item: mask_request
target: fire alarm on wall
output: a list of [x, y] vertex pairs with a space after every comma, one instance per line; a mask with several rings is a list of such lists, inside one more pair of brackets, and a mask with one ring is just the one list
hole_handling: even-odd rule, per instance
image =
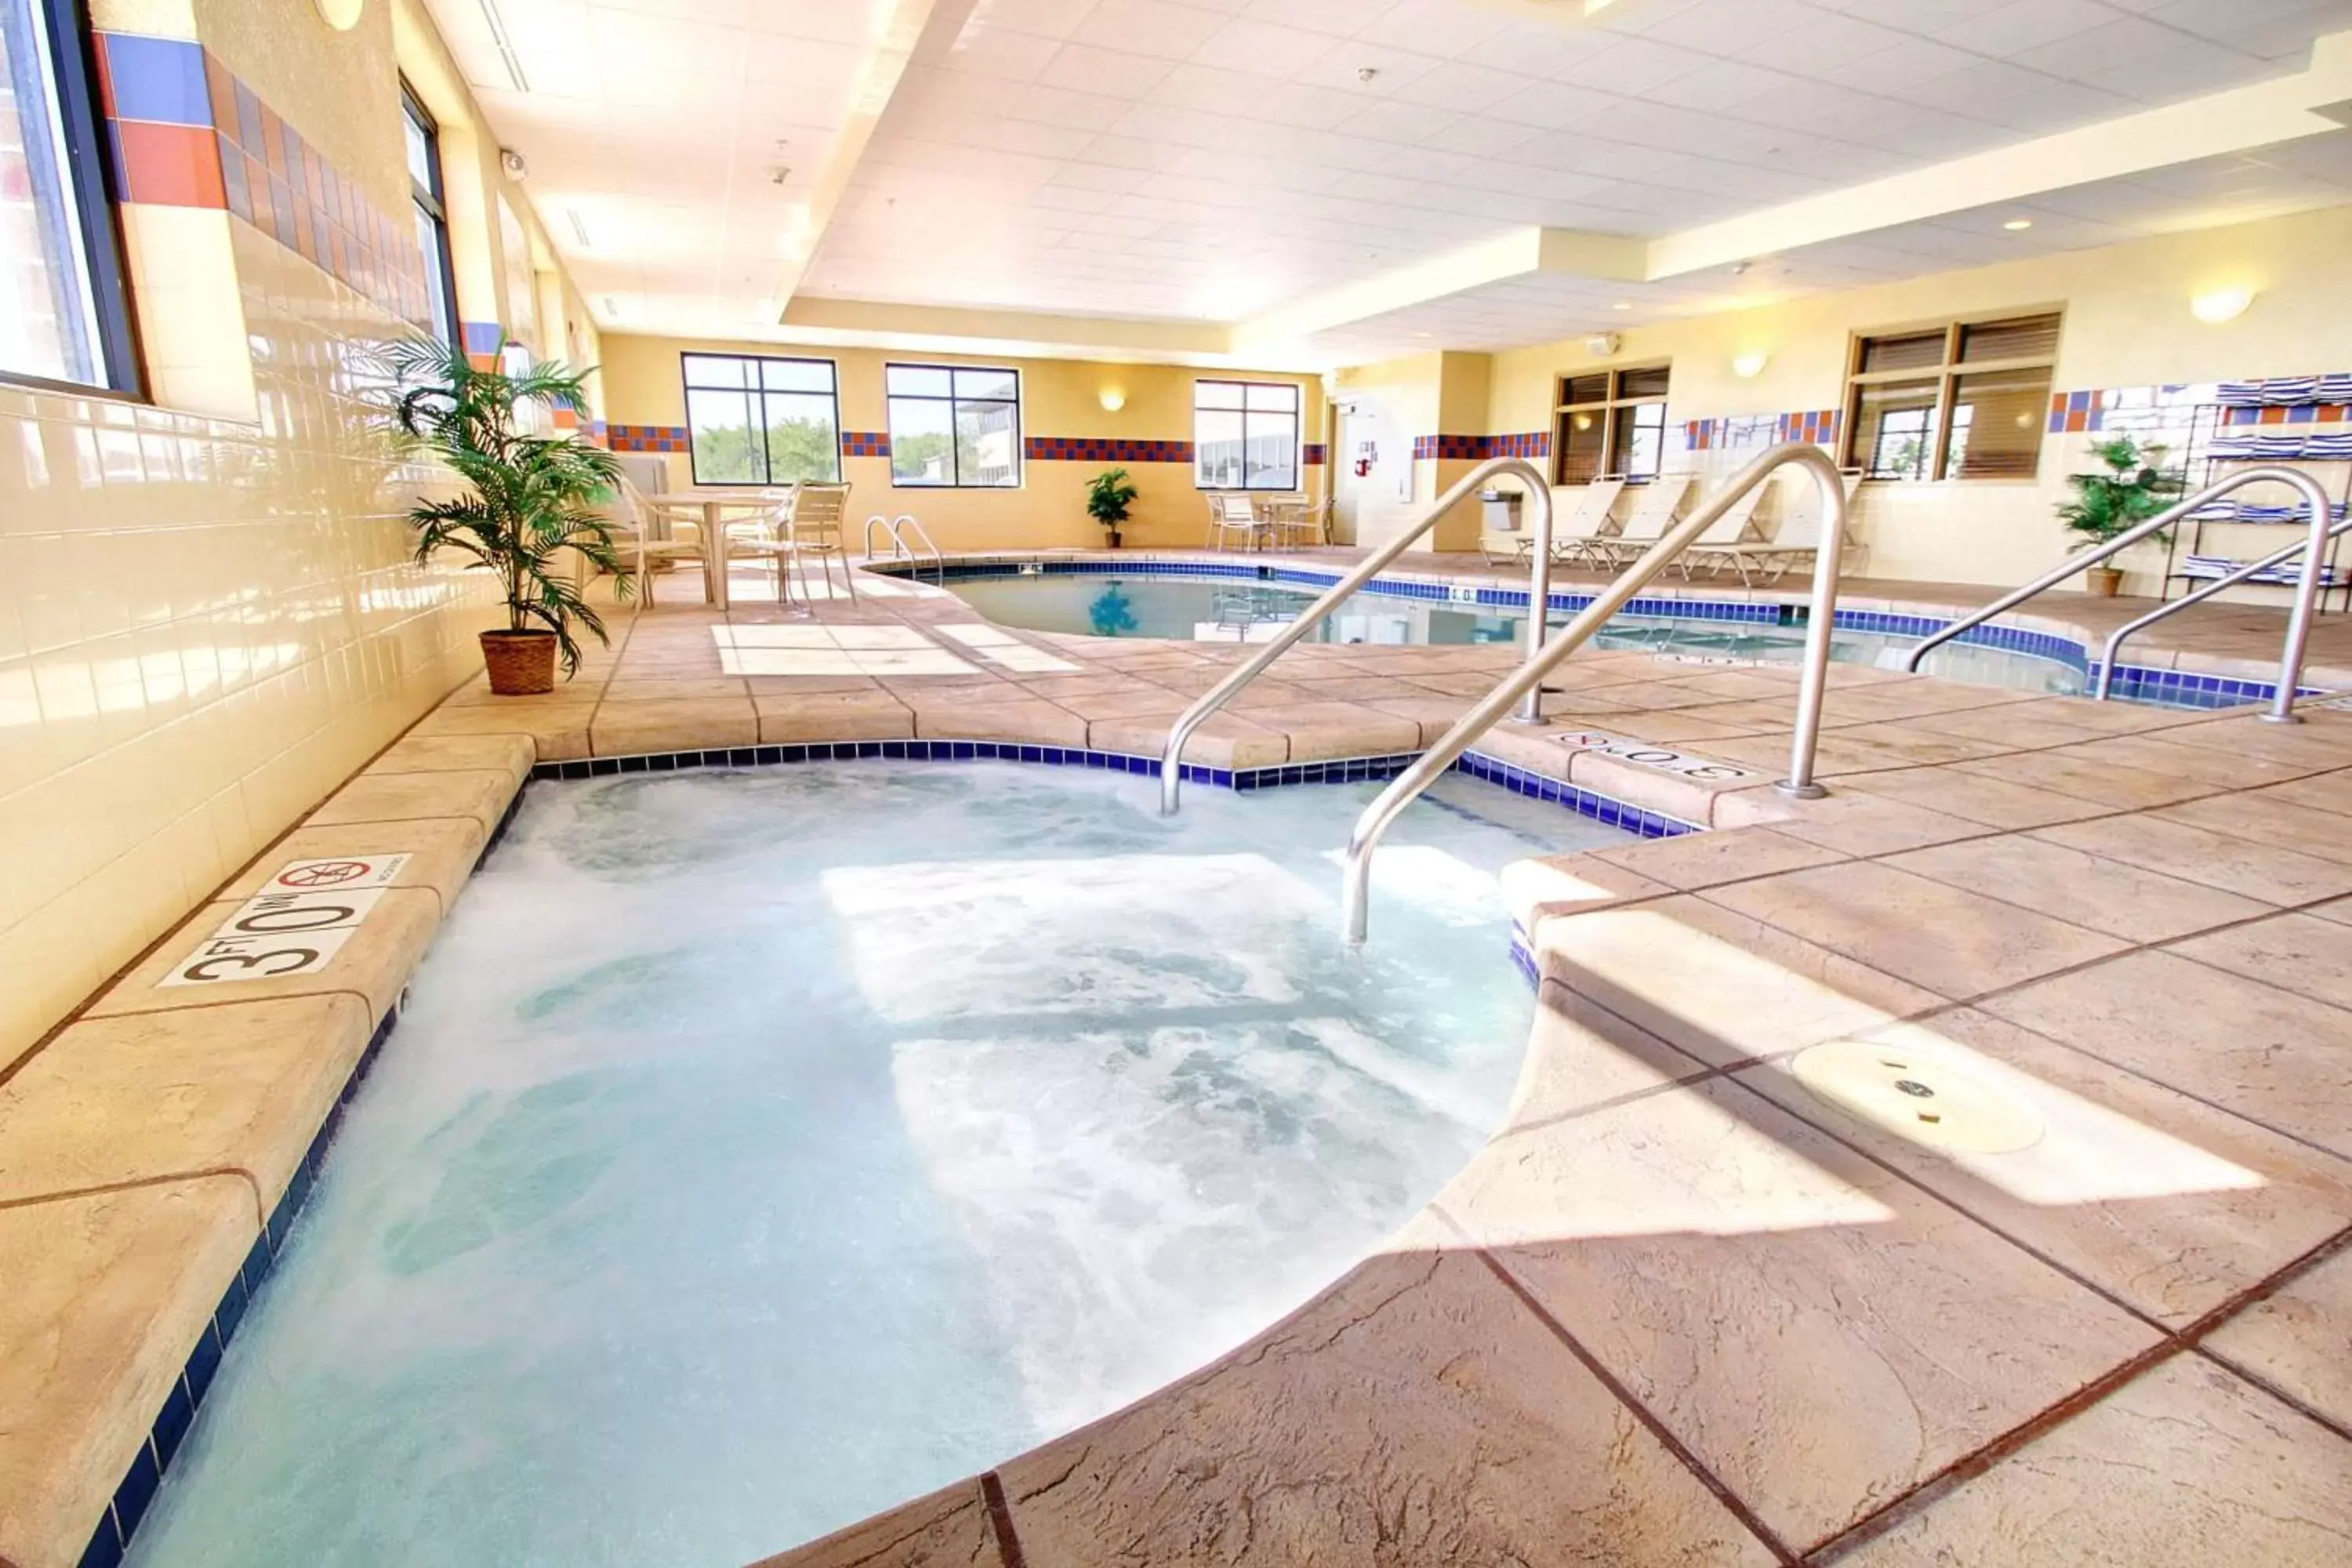
[[1614, 355], [1622, 349], [1622, 337], [1614, 333], [1603, 333], [1589, 337], [1585, 342], [1584, 347], [1589, 355], [1595, 358], [1607, 358]]

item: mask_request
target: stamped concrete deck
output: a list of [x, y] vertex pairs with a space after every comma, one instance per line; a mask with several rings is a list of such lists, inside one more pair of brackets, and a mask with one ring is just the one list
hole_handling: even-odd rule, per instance
[[[1252, 1343], [1108, 1420], [775, 1562], [786, 1563], [2338, 1563], [2352, 1556], [2352, 712], [2320, 709], [2297, 728], [1837, 669], [1821, 760], [1832, 796], [1791, 804], [1768, 788], [1784, 756], [1794, 674], [1599, 652], [1564, 668], [1548, 731], [1497, 731], [1482, 750], [1719, 830], [1520, 866], [1507, 889], [1541, 959], [1543, 1005], [1513, 1110], [1482, 1155], [1383, 1251]], [[1002, 632], [950, 596], [902, 585], [794, 623], [748, 585], [730, 616], [669, 605], [632, 618], [575, 682], [546, 700], [458, 692], [57, 1036], [0, 1073], [0, 1563], [71, 1564], [123, 1480], [178, 1441], [172, 1419], [265, 1232], [276, 1228], [342, 1086], [532, 762], [814, 741], [968, 737], [1147, 752], [1241, 649]], [[1193, 760], [1241, 767], [1414, 749], [1442, 731], [1510, 661], [1508, 650], [1304, 646], [1196, 740]], [[318, 973], [205, 992], [154, 984], [258, 879], [292, 858], [392, 849], [416, 856], [345, 950]], [[1842, 1111], [1792, 1076], [1805, 1047], [1843, 1038], [1914, 1080], [2039, 1125], [2039, 1141], [2011, 1153], [1955, 1152], [1901, 1118]], [[1754, 774], [1705, 784], [1559, 742], [1585, 728], [1699, 753]]]

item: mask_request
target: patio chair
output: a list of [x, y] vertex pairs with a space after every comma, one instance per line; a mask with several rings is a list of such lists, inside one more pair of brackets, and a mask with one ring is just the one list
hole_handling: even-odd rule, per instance
[[[1803, 514], [1784, 519], [1772, 540], [1713, 546], [1704, 552], [1717, 575], [1727, 566], [1738, 572], [1744, 588], [1775, 583], [1793, 566], [1811, 566], [1818, 558], [1824, 520], [1817, 509], [1809, 509]], [[1857, 468], [1844, 472], [1843, 488], [1849, 509], [1864, 476]], [[1839, 542], [1842, 552], [1851, 548], [1851, 539]]]
[[1208, 547], [1216, 550], [1227, 548], [1225, 542], [1235, 532], [1242, 534], [1244, 550], [1255, 550], [1268, 526], [1258, 518], [1253, 499], [1245, 493], [1222, 492], [1208, 496], [1210, 518]]
[[1267, 506], [1268, 523], [1276, 547], [1297, 545], [1318, 546], [1328, 544], [1333, 503], [1330, 500], [1312, 500], [1302, 495], [1280, 497]]
[[[1555, 563], [1587, 566], [1599, 571], [1610, 564], [1606, 550], [1621, 526], [1614, 514], [1627, 484], [1625, 479], [1612, 476], [1592, 479], [1579, 491], [1575, 507], [1564, 517], [1555, 519], [1552, 552]], [[1532, 555], [1531, 535], [1522, 558]]]
[[724, 571], [723, 555], [713, 555], [714, 542], [704, 538], [706, 524], [698, 510], [666, 509], [644, 495], [632, 481], [622, 479], [615, 503], [631, 513], [625, 541], [616, 530], [615, 542], [624, 561], [630, 561], [642, 590], [641, 605], [649, 609], [656, 604], [656, 582], [668, 566], [689, 563], [700, 569], [707, 604], [722, 604], [722, 591], [712, 578]]
[[1586, 558], [1597, 560], [1602, 570], [1618, 571], [1636, 561], [1665, 533], [1681, 514], [1694, 479], [1694, 475], [1686, 472], [1658, 476], [1643, 488], [1633, 510], [1615, 534], [1592, 541]]
[[1692, 543], [1675, 563], [1686, 582], [1692, 580], [1695, 569], [1703, 563], [1711, 565], [1711, 574], [1719, 574], [1724, 562], [1717, 552], [1756, 541], [1758, 510], [1768, 491], [1776, 489], [1773, 481], [1750, 487], [1733, 501], [1732, 505]]
[[[784, 577], [788, 570], [799, 578], [802, 598], [812, 605], [820, 597], [833, 598], [833, 566], [838, 562], [845, 595], [853, 605], [856, 602], [856, 567], [851, 561], [846, 536], [846, 518], [852, 486], [845, 483], [798, 483], [779, 498], [779, 511], [761, 520], [770, 536], [747, 538], [732, 548], [735, 552], [768, 557], [775, 562], [780, 603], [786, 599]], [[812, 586], [807, 565], [814, 558], [823, 587], [821, 594]]]

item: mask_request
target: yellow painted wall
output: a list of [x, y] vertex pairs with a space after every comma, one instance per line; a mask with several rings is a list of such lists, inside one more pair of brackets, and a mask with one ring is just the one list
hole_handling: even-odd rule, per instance
[[[357, 400], [353, 350], [402, 326], [313, 265], [226, 212], [142, 205], [125, 209], [130, 268], [160, 405], [0, 387], [0, 1068], [480, 664], [471, 634], [489, 620], [488, 579], [412, 563], [404, 514], [416, 475], [393, 461]], [[200, 40], [393, 212], [406, 201], [397, 107], [394, 30], [376, 4], [350, 34], [325, 29], [310, 0], [105, 0], [100, 25]], [[222, 393], [193, 401], [244, 407], [241, 418], [173, 407], [173, 388]]]
[[[1010, 366], [1022, 372], [1024, 436], [1192, 441], [1193, 384], [1204, 376], [1292, 383], [1302, 387], [1304, 441], [1320, 442], [1324, 417], [1319, 383], [1313, 377], [1277, 373], [1198, 371], [1187, 367], [653, 338], [606, 333], [602, 342], [601, 373], [608, 419], [632, 425], [682, 426], [686, 419], [680, 354], [688, 352], [781, 354], [830, 359], [836, 363], [845, 431], [887, 432], [883, 367], [890, 362]], [[1140, 491], [1124, 532], [1126, 544], [1138, 547], [1198, 546], [1205, 540], [1206, 507], [1189, 464], [1026, 461], [1018, 489], [944, 489], [931, 487], [893, 488], [887, 458], [845, 458], [843, 477], [854, 486], [850, 512], [854, 525], [877, 513], [914, 515], [943, 550], [1100, 547], [1103, 533], [1085, 511], [1084, 496], [1095, 474], [1123, 465]], [[672, 482], [683, 489], [692, 479], [686, 453], [671, 458]], [[1309, 492], [1319, 494], [1326, 469], [1310, 466], [1300, 470]], [[1124, 406], [1113, 413], [1101, 405], [1107, 389], [1124, 394]]]
[[[1430, 504], [1476, 465], [1469, 460], [1415, 458], [1415, 439], [1438, 435], [1475, 436], [1489, 429], [1494, 363], [1487, 354], [1438, 351], [1342, 370], [1335, 376], [1333, 398], [1342, 408], [1342, 433], [1333, 457], [1339, 505], [1351, 542], [1371, 546], [1386, 544], [1424, 515]], [[1475, 500], [1452, 508], [1416, 550], [1465, 551], [1476, 548], [1481, 514]], [[1359, 478], [1351, 469], [1360, 441], [1373, 440], [1377, 452], [1374, 472]]]
[[[1840, 408], [1851, 334], [1969, 314], [2063, 307], [2065, 314], [2054, 378], [2055, 390], [2118, 388], [2339, 370], [2352, 364], [2352, 296], [2344, 258], [2352, 248], [2352, 209], [2340, 209], [2021, 261], [1626, 331], [1615, 364], [1672, 360], [1671, 420]], [[1855, 525], [1870, 574], [1916, 580], [2010, 584], [2055, 564], [2074, 547], [2052, 517], [2068, 473], [2087, 468], [2090, 434], [2046, 437], [2037, 480], [1865, 484]], [[1578, 340], [1495, 356], [1488, 429], [1498, 434], [1549, 428], [1555, 377], [1598, 366]], [[2194, 321], [2188, 307], [2192, 297], [2227, 284], [2256, 289], [2260, 298], [2239, 321], [2214, 327]], [[2209, 546], [2251, 557], [2285, 542], [2278, 531], [2209, 533]], [[2161, 548], [2130, 552], [2126, 592], [2153, 593], [2164, 562]], [[1712, 481], [1754, 454], [1696, 454], [1689, 466]], [[1755, 379], [1738, 378], [1731, 362], [1752, 352], [1770, 356]], [[2322, 470], [2340, 491], [2343, 469]]]

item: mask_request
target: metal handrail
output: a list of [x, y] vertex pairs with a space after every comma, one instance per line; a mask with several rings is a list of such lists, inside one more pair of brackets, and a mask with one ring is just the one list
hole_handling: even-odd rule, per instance
[[1905, 668], [1915, 674], [1927, 653], [2126, 548], [2180, 521], [2215, 500], [2255, 482], [2289, 484], [2303, 493], [2312, 516], [2308, 550], [2286, 632], [2276, 698], [2263, 720], [2283, 724], [2301, 721], [2293, 710], [2317, 601], [2324, 548], [2333, 522], [2333, 502], [2316, 479], [2305, 471], [2273, 464], [2242, 469], [2108, 541], [2070, 558], [2057, 568], [1932, 635], [1911, 650]]
[[902, 531], [910, 527], [929, 554], [940, 581], [944, 583], [944, 558], [918, 519], [910, 514], [902, 514], [895, 519], [887, 519], [879, 513], [869, 517], [865, 526], [863, 552], [867, 560], [875, 559], [874, 531], [878, 524], [888, 535], [893, 544], [892, 560], [905, 560], [909, 563], [912, 575], [919, 582], [920, 558], [908, 542]]
[[[2113, 678], [2123, 643], [2143, 629], [2179, 611], [2204, 601], [2265, 571], [2271, 570], [2311, 548], [2309, 539], [2300, 539], [2266, 557], [2246, 564], [2116, 629], [2107, 639], [2101, 654], [2100, 669], [2093, 695], [2101, 701], [2109, 700]], [[2326, 537], [2331, 541], [2352, 530], [2352, 519], [2332, 525]]]
[[1524, 698], [1539, 703], [1543, 679], [1586, 643], [1640, 591], [1663, 573], [1737, 501], [1782, 467], [1794, 464], [1812, 472], [1823, 513], [1822, 542], [1816, 552], [1814, 584], [1789, 777], [1776, 787], [1797, 798], [1817, 798], [1827, 793], [1812, 777], [1848, 515], [1843, 476], [1824, 449], [1808, 443], [1786, 443], [1761, 455], [1690, 517], [1673, 528], [1621, 574], [1550, 643], [1515, 669], [1366, 808], [1352, 832], [1344, 870], [1343, 917], [1348, 942], [1359, 946], [1366, 938], [1370, 858], [1396, 816], [1450, 768], [1472, 744]]
[[[1181, 751], [1194, 731], [1326, 618], [1329, 613], [1394, 561], [1485, 481], [1506, 473], [1523, 481], [1535, 500], [1538, 521], [1530, 578], [1530, 662], [1544, 648], [1550, 581], [1553, 516], [1550, 487], [1546, 476], [1522, 458], [1500, 458], [1481, 462], [1434, 500], [1420, 520], [1353, 569], [1256, 653], [1187, 709], [1171, 728], [1160, 766], [1162, 814], [1173, 815], [1179, 807]], [[1530, 699], [1530, 714], [1539, 699]]]

